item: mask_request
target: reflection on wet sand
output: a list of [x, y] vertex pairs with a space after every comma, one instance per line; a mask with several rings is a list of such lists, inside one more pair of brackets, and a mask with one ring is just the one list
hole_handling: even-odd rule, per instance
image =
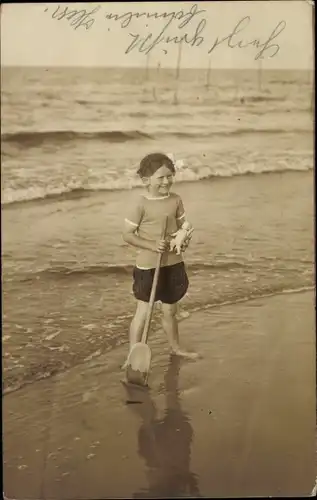
[[181, 407], [178, 386], [178, 382], [181, 360], [175, 356], [171, 356], [170, 362], [165, 377], [165, 385], [166, 407], [163, 418], [157, 418], [157, 410], [150, 396], [150, 391], [142, 391], [141, 397], [138, 389], [128, 388], [130, 400], [130, 407], [141, 417], [141, 425], [138, 435], [138, 454], [145, 460], [147, 472], [148, 487], [136, 492], [133, 497], [138, 498], [153, 497], [200, 496], [196, 475], [190, 471], [190, 459], [193, 430], [188, 417]]

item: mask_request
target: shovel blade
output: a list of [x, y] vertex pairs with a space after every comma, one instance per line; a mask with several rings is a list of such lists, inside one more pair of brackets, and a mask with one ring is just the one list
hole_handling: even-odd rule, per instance
[[134, 345], [131, 350], [127, 360], [127, 365], [126, 374], [128, 382], [138, 385], [146, 386], [150, 369], [151, 361], [151, 351], [148, 345], [144, 343], [139, 342]]

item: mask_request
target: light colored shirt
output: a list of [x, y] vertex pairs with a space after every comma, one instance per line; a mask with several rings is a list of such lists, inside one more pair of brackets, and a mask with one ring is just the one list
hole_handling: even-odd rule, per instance
[[[126, 218], [125, 222], [135, 227], [137, 235], [146, 240], [157, 241], [161, 238], [162, 228], [162, 223], [166, 215], [168, 217], [166, 239], [176, 232], [185, 220], [185, 213], [182, 201], [179, 195], [171, 192], [168, 196], [157, 198], [151, 198], [144, 195], [138, 196]], [[136, 262], [136, 266], [141, 269], [150, 269], [156, 267], [157, 257], [158, 253], [145, 249], [139, 249]], [[167, 252], [163, 254], [161, 265], [163, 267], [173, 265], [183, 261], [182, 254], [178, 255], [173, 252]]]

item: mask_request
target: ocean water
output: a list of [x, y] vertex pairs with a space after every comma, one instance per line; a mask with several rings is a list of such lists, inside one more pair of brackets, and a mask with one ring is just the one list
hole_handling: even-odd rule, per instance
[[[205, 70], [183, 70], [178, 82], [172, 70], [152, 70], [147, 76], [143, 69], [2, 68], [1, 109], [3, 320], [3, 379], [6, 392], [90, 359], [127, 341], [127, 330], [134, 308], [131, 286], [131, 272], [136, 252], [121, 239], [122, 224], [131, 196], [142, 188], [135, 173], [141, 157], [150, 152], [162, 151], [184, 160], [186, 167], [176, 175], [174, 190], [182, 196], [188, 216], [195, 227], [194, 239], [185, 256], [191, 287], [180, 307], [188, 312], [265, 295], [296, 292], [314, 287], [313, 117], [311, 107], [312, 75], [307, 72], [285, 71], [264, 71], [260, 78], [256, 71], [212, 71], [208, 88]], [[158, 335], [159, 315], [157, 310], [151, 335]]]

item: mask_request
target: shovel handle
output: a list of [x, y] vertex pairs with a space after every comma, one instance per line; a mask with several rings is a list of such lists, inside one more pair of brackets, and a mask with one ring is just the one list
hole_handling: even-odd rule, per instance
[[[154, 275], [151, 291], [149, 302], [146, 319], [142, 336], [142, 343], [146, 343], [152, 317], [157, 287], [159, 275], [163, 253], [159, 253], [155, 270]], [[165, 239], [167, 230], [168, 216], [164, 216], [164, 218], [162, 222], [162, 226], [161, 239]]]

